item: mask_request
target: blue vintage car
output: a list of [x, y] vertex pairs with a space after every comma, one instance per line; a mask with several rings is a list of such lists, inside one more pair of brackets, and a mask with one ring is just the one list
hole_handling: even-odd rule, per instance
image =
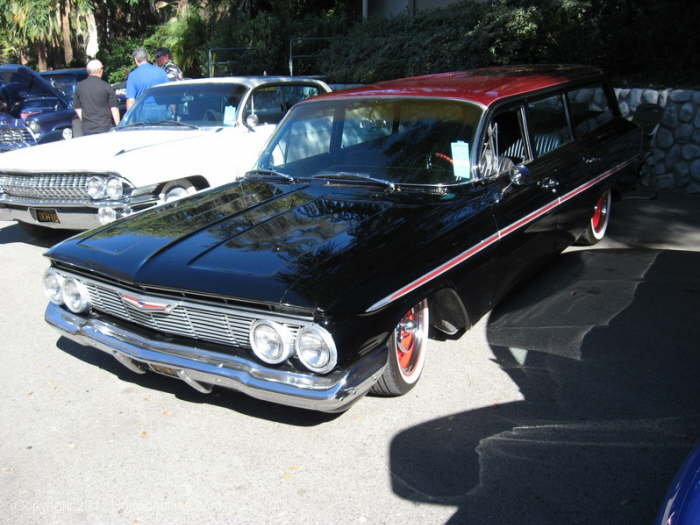
[[43, 143], [72, 138], [72, 121], [75, 116], [72, 106], [72, 101], [67, 98], [47, 80], [31, 69], [25, 66], [13, 64], [0, 65], [0, 93], [8, 104], [9, 113], [16, 118], [21, 118], [32, 132], [37, 143]]
[[694, 525], [700, 523], [700, 444], [690, 454], [676, 475], [668, 490], [667, 494], [661, 507], [655, 525]]

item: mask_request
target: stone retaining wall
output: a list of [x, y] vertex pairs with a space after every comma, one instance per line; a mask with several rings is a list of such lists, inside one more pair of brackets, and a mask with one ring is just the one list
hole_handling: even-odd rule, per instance
[[642, 171], [642, 184], [657, 189], [673, 189], [691, 193], [700, 193], [700, 91], [677, 89], [656, 90], [652, 89], [635, 89], [615, 88], [623, 116], [630, 119], [639, 105], [643, 103], [659, 104], [664, 109], [662, 120], [651, 145], [651, 156]]

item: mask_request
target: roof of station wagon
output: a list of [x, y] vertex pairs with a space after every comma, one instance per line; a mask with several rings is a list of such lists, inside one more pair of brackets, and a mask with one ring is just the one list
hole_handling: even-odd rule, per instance
[[571, 82], [601, 76], [601, 71], [593, 67], [564, 65], [529, 65], [525, 66], [510, 66], [476, 69], [463, 72], [454, 72], [413, 77], [382, 82], [323, 95], [314, 99], [344, 98], [349, 97], [429, 97], [463, 99], [489, 106], [498, 100]]

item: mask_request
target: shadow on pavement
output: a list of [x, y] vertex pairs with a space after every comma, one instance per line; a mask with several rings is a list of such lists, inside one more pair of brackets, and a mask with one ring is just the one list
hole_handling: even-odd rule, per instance
[[328, 414], [309, 411], [292, 407], [287, 407], [255, 399], [237, 392], [224, 389], [216, 388], [209, 394], [203, 394], [196, 391], [178, 379], [171, 378], [154, 373], [137, 374], [129, 370], [112, 357], [96, 349], [76, 343], [62, 336], [56, 344], [59, 349], [91, 365], [96, 366], [116, 375], [121, 380], [138, 385], [142, 387], [170, 393], [180, 400], [192, 403], [205, 403], [218, 406], [259, 419], [265, 419], [286, 424], [298, 426], [314, 426], [333, 420], [342, 414]]
[[456, 414], [407, 429], [393, 438], [390, 452], [393, 491], [406, 499], [458, 507], [450, 522], [476, 524], [623, 524], [652, 523], [669, 482], [700, 434], [700, 252], [626, 249], [577, 251], [564, 254], [542, 274], [505, 300], [490, 316], [486, 334], [497, 362], [519, 387], [525, 400]]
[[624, 199], [613, 204], [612, 218], [605, 242], [609, 240], [625, 246], [641, 248], [648, 247], [663, 249], [685, 249], [690, 246], [700, 247], [700, 196], [671, 193], [660, 193], [656, 199]]
[[16, 243], [26, 243], [41, 247], [48, 248], [79, 232], [75, 231], [45, 228], [36, 228], [29, 230], [25, 229], [19, 223], [11, 223], [4, 227], [0, 227], [0, 245]]

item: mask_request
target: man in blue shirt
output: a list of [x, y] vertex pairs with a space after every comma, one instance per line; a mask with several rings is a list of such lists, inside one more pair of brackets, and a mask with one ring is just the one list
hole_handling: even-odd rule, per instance
[[143, 48], [137, 48], [133, 53], [133, 57], [137, 67], [128, 75], [126, 87], [126, 109], [129, 110], [134, 103], [136, 98], [144, 91], [154, 85], [167, 82], [169, 81], [168, 77], [164, 70], [148, 62], [148, 52]]

